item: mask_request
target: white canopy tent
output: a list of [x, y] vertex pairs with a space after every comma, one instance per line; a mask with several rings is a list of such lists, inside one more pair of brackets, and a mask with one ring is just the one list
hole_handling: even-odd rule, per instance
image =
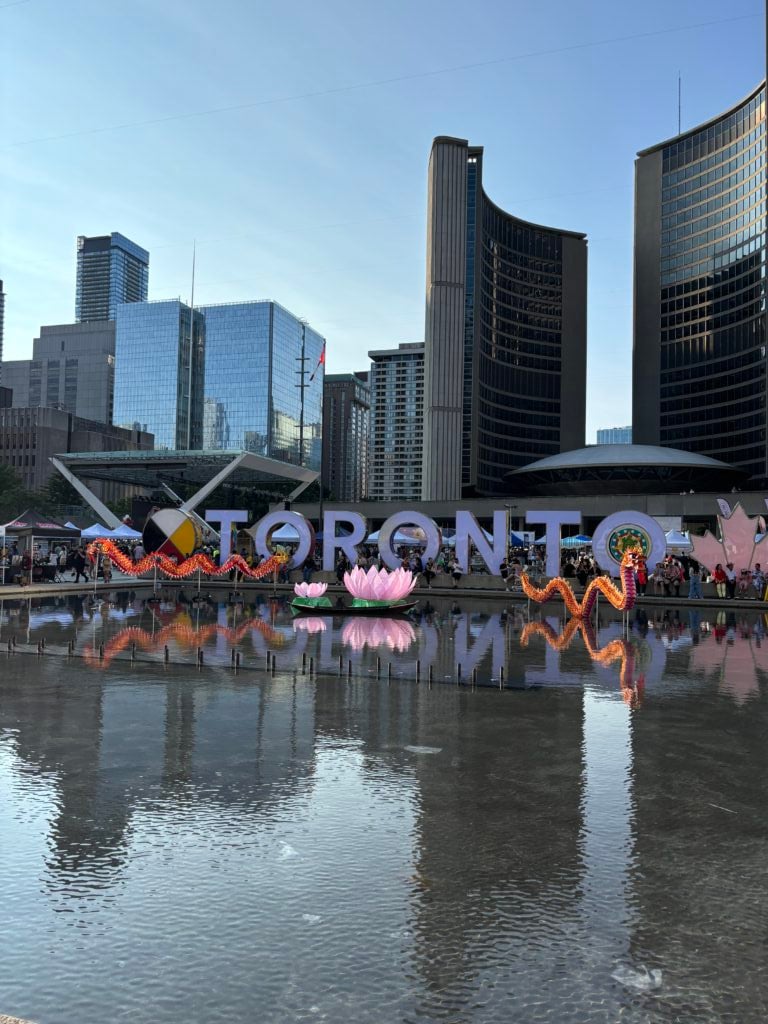
[[692, 543], [686, 533], [674, 530], [670, 530], [665, 535], [667, 547], [687, 551], [692, 549]]

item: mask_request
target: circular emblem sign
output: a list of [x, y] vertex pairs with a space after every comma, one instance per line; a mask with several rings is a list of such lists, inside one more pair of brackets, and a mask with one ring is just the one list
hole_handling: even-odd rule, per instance
[[144, 548], [149, 553], [159, 553], [182, 560], [190, 556], [202, 542], [202, 534], [196, 522], [186, 513], [178, 509], [167, 508], [155, 512], [147, 519], [142, 536]]
[[614, 577], [618, 576], [622, 557], [627, 548], [640, 547], [644, 553], [649, 573], [663, 559], [666, 552], [666, 537], [660, 525], [651, 517], [643, 513], [631, 511], [612, 513], [600, 523], [594, 532], [592, 541], [593, 553], [600, 566]]

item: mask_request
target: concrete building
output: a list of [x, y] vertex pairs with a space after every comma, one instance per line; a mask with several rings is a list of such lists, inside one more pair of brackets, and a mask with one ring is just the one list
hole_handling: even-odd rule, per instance
[[459, 138], [436, 137], [429, 159], [424, 394], [423, 499], [459, 499], [464, 494], [502, 492], [505, 474], [535, 459], [582, 446], [585, 439], [586, 363], [587, 245], [585, 235], [529, 223], [500, 210], [486, 195], [482, 186], [483, 149]]
[[147, 301], [149, 253], [138, 245], [115, 231], [110, 235], [93, 237], [79, 236], [77, 242], [76, 319], [79, 322], [114, 320], [119, 303]]
[[746, 98], [716, 118], [638, 153], [635, 175], [634, 324], [633, 377], [633, 441], [670, 446], [715, 457], [744, 470], [758, 487], [768, 479], [768, 362], [766, 358], [766, 89], [764, 81]]
[[[48, 460], [52, 456], [69, 452], [128, 451], [136, 450], [151, 451], [155, 443], [152, 435], [137, 431], [121, 429], [90, 421], [56, 409], [39, 408], [0, 408], [0, 461], [15, 469], [27, 489], [38, 490], [44, 487], [55, 471]], [[123, 496], [126, 487], [100, 481], [97, 494], [102, 500], [111, 501]]]
[[0, 280], [0, 381], [2, 381], [3, 367], [3, 350], [4, 328], [5, 306], [5, 294], [2, 280]]
[[632, 444], [632, 425], [627, 426], [598, 429], [596, 435], [598, 445], [607, 444]]
[[356, 501], [368, 495], [368, 452], [371, 397], [368, 372], [355, 373], [326, 375], [324, 381], [323, 416], [323, 462], [322, 477], [324, 488], [328, 489], [333, 500]]
[[400, 344], [396, 349], [371, 351], [370, 396], [371, 404], [368, 495], [371, 499], [384, 501], [419, 500], [422, 492], [422, 453], [424, 421], [424, 344]]
[[13, 406], [18, 408], [37, 407], [56, 408], [86, 419], [108, 424], [112, 422], [112, 410], [114, 379], [115, 322], [103, 321], [41, 327], [39, 337], [33, 340], [33, 359], [8, 361], [5, 365], [5, 384], [13, 390]]

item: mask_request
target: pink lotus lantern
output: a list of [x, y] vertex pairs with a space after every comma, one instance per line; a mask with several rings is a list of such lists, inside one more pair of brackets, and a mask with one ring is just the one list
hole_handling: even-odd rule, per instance
[[325, 595], [327, 588], [327, 583], [312, 583], [302, 582], [294, 585], [294, 591], [295, 595], [293, 605], [300, 607], [326, 607], [330, 606], [330, 600]]
[[318, 633], [326, 631], [327, 627], [326, 622], [320, 617], [305, 616], [307, 617], [294, 619], [293, 628], [295, 632], [302, 631], [312, 634]]
[[416, 585], [416, 579], [411, 571], [399, 568], [391, 572], [385, 569], [378, 570], [375, 566], [366, 571], [358, 567], [344, 575], [344, 585], [353, 598], [353, 607], [382, 605], [391, 606], [399, 603], [403, 603]]

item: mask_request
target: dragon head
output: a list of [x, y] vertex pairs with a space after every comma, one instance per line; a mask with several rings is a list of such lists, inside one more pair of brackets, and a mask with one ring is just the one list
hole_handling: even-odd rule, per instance
[[646, 564], [646, 556], [640, 547], [634, 546], [626, 549], [623, 553], [621, 563], [622, 568], [629, 568], [636, 570]]

